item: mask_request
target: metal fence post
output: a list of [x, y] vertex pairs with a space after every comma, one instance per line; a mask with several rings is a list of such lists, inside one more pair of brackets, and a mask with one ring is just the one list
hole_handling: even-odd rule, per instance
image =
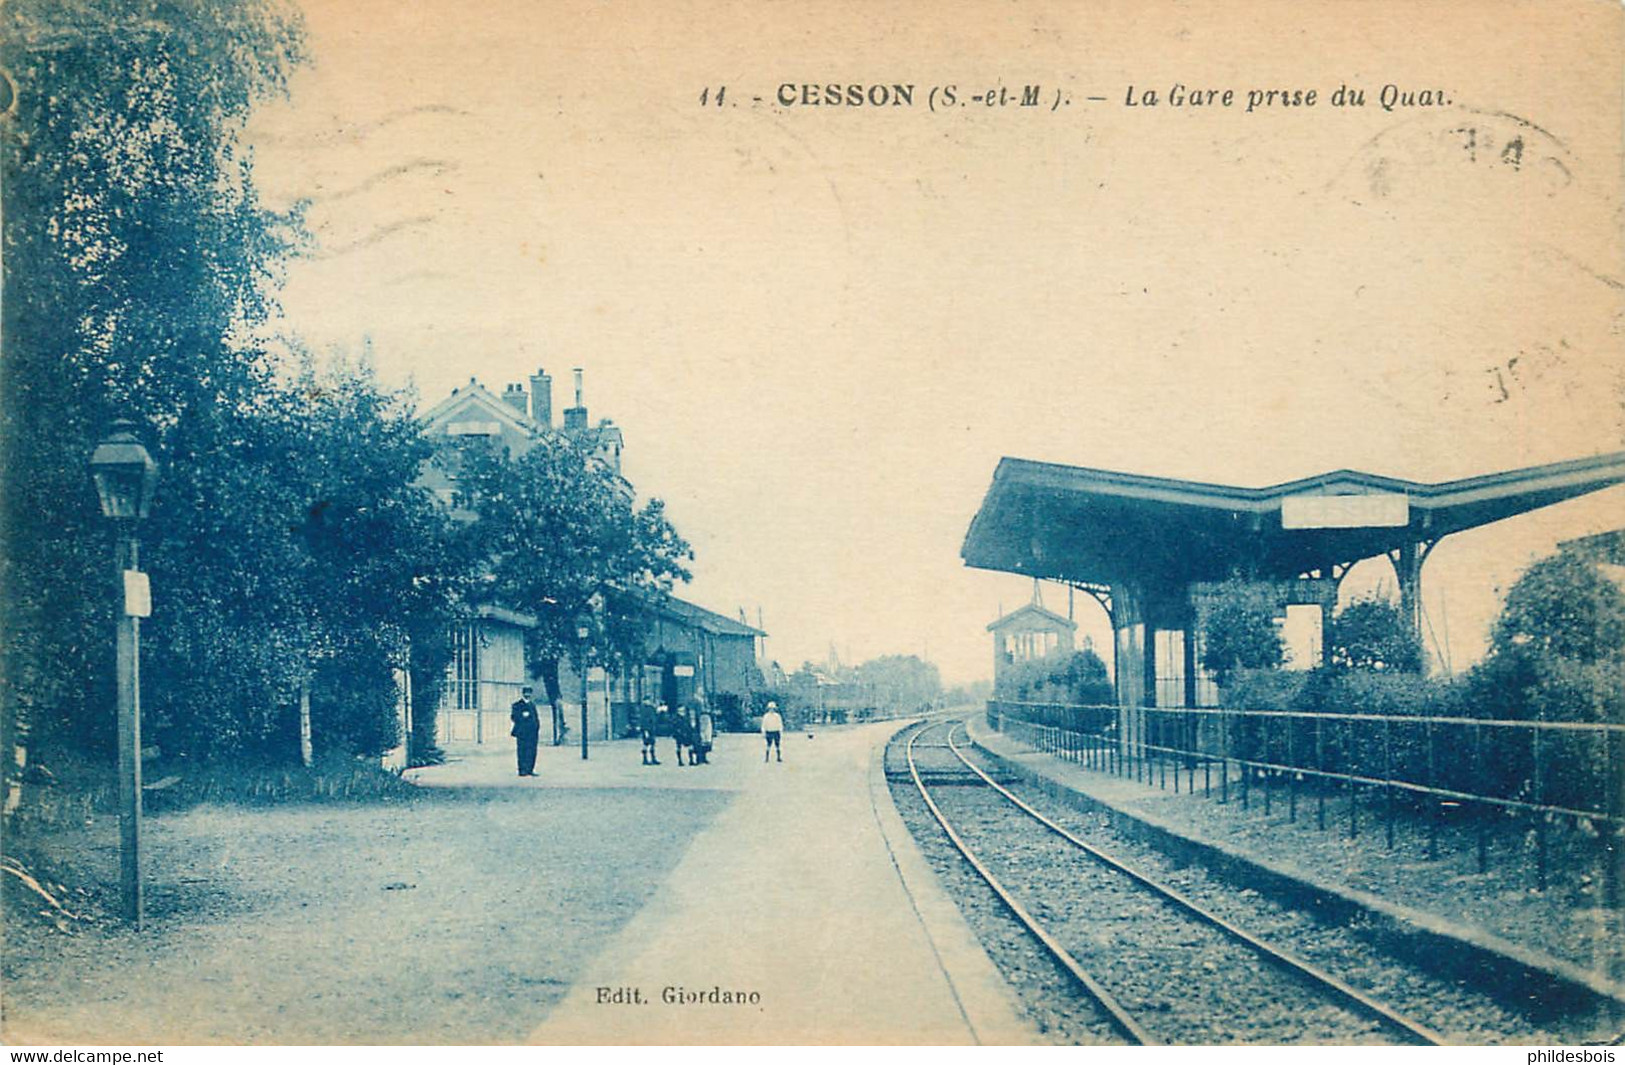
[[[1429, 829], [1428, 850], [1428, 860], [1437, 860], [1439, 854], [1438, 841], [1440, 822], [1444, 808], [1436, 795], [1429, 795], [1427, 800], [1431, 807], [1427, 820]], [[1435, 737], [1435, 731], [1431, 719], [1425, 724], [1425, 731], [1428, 755], [1427, 768], [1429, 787], [1438, 789], [1438, 782]]]
[[1293, 733], [1294, 718], [1288, 717], [1286, 721], [1286, 763], [1289, 768], [1287, 780], [1288, 788], [1289, 814], [1289, 822], [1295, 823], [1296, 805], [1296, 788], [1297, 768], [1294, 754]]
[[1147, 749], [1149, 734], [1149, 722], [1144, 707], [1138, 709], [1138, 747], [1141, 782], [1148, 787], [1152, 784], [1152, 768], [1149, 761], [1149, 753]]
[[[1547, 887], [1547, 849], [1546, 814], [1542, 809], [1537, 815], [1536, 827], [1537, 871], [1537, 890], [1544, 891]], [[1541, 758], [1542, 752], [1541, 731], [1538, 727], [1532, 730], [1532, 754], [1534, 785], [1534, 800], [1537, 806], [1544, 806], [1544, 777]]]
[[1199, 746], [1197, 734], [1199, 726], [1199, 719], [1188, 707], [1184, 718], [1185, 726], [1182, 730], [1184, 735], [1183, 744], [1186, 751], [1185, 761], [1187, 772], [1187, 792], [1194, 795], [1194, 776], [1196, 765], [1196, 759]]
[[1190, 791], [1194, 795], [1195, 787], [1195, 772], [1199, 761], [1204, 765], [1204, 786], [1206, 781], [1205, 756], [1202, 747], [1202, 736], [1203, 722], [1202, 717], [1194, 708], [1190, 708], [1190, 725], [1188, 741], [1188, 747], [1191, 753], [1188, 762]]
[[[1166, 791], [1167, 783], [1167, 773], [1169, 760], [1168, 718], [1164, 715], [1159, 717], [1156, 729], [1156, 745], [1159, 767], [1159, 787]], [[1178, 775], [1176, 762], [1174, 777], [1175, 792], [1178, 792]]]
[[1248, 810], [1250, 802], [1250, 779], [1251, 775], [1249, 759], [1238, 755], [1238, 767], [1240, 771], [1241, 801], [1243, 810]]
[[[1179, 794], [1180, 790], [1179, 774], [1180, 770], [1180, 764], [1177, 752], [1182, 744], [1172, 744], [1165, 735], [1168, 731], [1166, 718], [1164, 724], [1164, 741], [1163, 745], [1165, 749], [1164, 756], [1165, 760], [1172, 761], [1174, 789], [1175, 794]], [[1172, 756], [1166, 749], [1171, 746], [1174, 748]], [[1177, 728], [1174, 731], [1177, 736], [1181, 730]], [[1179, 717], [1175, 721], [1183, 721]]]
[[1383, 776], [1386, 783], [1383, 790], [1386, 847], [1391, 850], [1394, 848], [1395, 833], [1395, 807], [1394, 789], [1392, 785], [1393, 773], [1392, 739], [1391, 734], [1391, 719], [1384, 717], [1382, 730], [1384, 754]]
[[1272, 762], [1270, 755], [1270, 719], [1268, 715], [1260, 717], [1260, 749], [1258, 761], [1266, 767], [1259, 769], [1264, 799], [1264, 812], [1267, 816], [1271, 813], [1272, 785], [1272, 774], [1266, 766]]
[[1357, 838], [1358, 827], [1357, 786], [1351, 775], [1347, 782], [1349, 799], [1349, 839]]
[[[1211, 753], [1205, 753], [1201, 756], [1204, 775], [1204, 797], [1211, 797]], [[1194, 744], [1199, 750], [1202, 746], [1200, 735], [1202, 727], [1202, 716], [1196, 717], [1198, 736]]]
[[[1486, 815], [1495, 808], [1486, 806], [1478, 811], [1477, 852], [1477, 867], [1480, 874], [1486, 873], [1488, 865], [1488, 837], [1489, 827]], [[1474, 747], [1473, 762], [1475, 779], [1484, 781], [1483, 726], [1475, 723], [1473, 728], [1474, 738]]]
[[1605, 808], [1608, 820], [1606, 829], [1599, 834], [1603, 885], [1602, 896], [1606, 907], [1615, 908], [1619, 907], [1621, 874], [1625, 872], [1625, 859], [1620, 849], [1625, 842], [1622, 838], [1618, 822], [1621, 792], [1625, 785], [1621, 780], [1620, 774], [1625, 768], [1618, 765], [1614, 732], [1604, 732], [1604, 786], [1606, 790]]
[[[1317, 804], [1317, 826], [1322, 832], [1325, 828], [1326, 789], [1327, 780], [1323, 775], [1317, 778], [1316, 786]], [[1315, 720], [1315, 743], [1316, 749], [1315, 764], [1318, 772], [1324, 775], [1325, 769], [1322, 720], [1318, 715]]]

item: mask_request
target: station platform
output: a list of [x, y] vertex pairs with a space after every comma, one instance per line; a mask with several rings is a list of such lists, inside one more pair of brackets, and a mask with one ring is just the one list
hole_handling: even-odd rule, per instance
[[[721, 734], [708, 766], [676, 767], [670, 739], [660, 741], [661, 766], [642, 767], [636, 741], [593, 744], [584, 763], [577, 747], [543, 748], [535, 778], [517, 778], [511, 747], [453, 751], [448, 765], [411, 773], [418, 783], [433, 787], [720, 789], [734, 793], [726, 808], [694, 838], [660, 891], [586, 968], [529, 1037], [536, 1044], [1027, 1044], [1043, 1041], [1021, 1014], [1014, 996], [931, 873], [891, 803], [881, 769], [881, 752], [901, 721], [786, 734], [783, 763], [763, 762], [760, 736]], [[660, 846], [659, 825], [650, 828], [650, 846]]]
[[523, 789], [648, 787], [732, 791], [743, 790], [750, 780], [749, 761], [743, 754], [746, 747], [759, 763], [761, 737], [726, 733], [717, 736], [718, 745], [708, 766], [678, 767], [671, 738], [661, 737], [658, 748], [659, 766], [641, 765], [641, 744], [638, 740], [589, 741], [587, 760], [573, 736], [561, 746], [544, 745], [538, 749], [535, 778], [518, 778], [514, 741], [506, 737], [483, 744], [455, 743], [445, 746], [447, 758], [443, 765], [406, 770], [404, 778], [422, 786], [444, 788], [519, 788]]

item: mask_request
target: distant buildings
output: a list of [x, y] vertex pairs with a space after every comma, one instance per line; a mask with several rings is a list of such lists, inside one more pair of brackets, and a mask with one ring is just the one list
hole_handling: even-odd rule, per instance
[[[721, 712], [737, 701], [748, 705], [750, 693], [763, 687], [754, 652], [760, 630], [671, 595], [650, 600], [647, 633], [639, 662], [610, 674], [600, 667], [589, 668], [586, 682], [588, 733], [594, 739], [614, 738], [627, 732], [635, 720], [634, 706], [644, 701], [679, 704], [698, 691]], [[539, 624], [536, 617], [503, 605], [476, 604], [452, 634], [453, 654], [435, 717], [438, 742], [508, 742], [508, 709], [526, 684], [533, 686], [538, 702], [547, 701], [543, 681], [527, 667], [524, 631]], [[472, 379], [422, 416], [423, 433], [451, 444], [470, 437], [486, 438], [518, 457], [549, 434], [560, 435], [620, 474], [625, 437], [608, 418], [593, 425], [584, 406], [581, 370], [575, 370], [575, 405], [563, 411], [562, 423], [553, 423], [552, 378], [540, 369], [525, 385], [509, 384], [499, 396]], [[421, 480], [447, 507], [455, 506], [456, 449], [447, 447], [425, 468]], [[560, 661], [559, 691], [565, 725], [572, 730], [580, 726], [582, 679], [568, 661]], [[552, 715], [544, 713], [543, 742], [554, 740]]]

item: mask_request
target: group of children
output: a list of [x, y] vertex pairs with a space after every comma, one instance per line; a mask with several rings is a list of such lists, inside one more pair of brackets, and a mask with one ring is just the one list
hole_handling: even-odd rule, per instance
[[[678, 766], [708, 764], [715, 737], [715, 720], [702, 700], [694, 699], [674, 715], [666, 704], [641, 706], [638, 725], [642, 741], [642, 765], [660, 765], [656, 752], [656, 737], [664, 733], [674, 738], [676, 759]], [[518, 776], [534, 777], [540, 726], [538, 709], [532, 699], [532, 687], [524, 686], [520, 698], [511, 707], [512, 730], [510, 734], [516, 739]], [[764, 758], [782, 762], [781, 738], [785, 725], [775, 702], [769, 702], [761, 720], [761, 730], [765, 741]]]
[[[713, 717], [703, 702], [696, 701], [673, 715], [667, 705], [643, 706], [639, 724], [642, 741], [642, 765], [660, 765], [656, 752], [656, 737], [663, 733], [669, 733], [674, 739], [677, 765], [708, 765], [710, 751], [714, 745], [715, 726]], [[769, 702], [761, 720], [761, 730], [765, 740], [764, 762], [771, 758], [782, 763], [782, 735], [785, 725], [775, 702]]]
[[661, 704], [657, 707], [643, 706], [639, 726], [642, 739], [642, 765], [660, 765], [656, 752], [656, 737], [662, 733], [668, 733], [674, 738], [676, 759], [678, 766], [708, 764], [710, 752], [714, 744], [715, 727], [713, 717], [703, 703], [695, 702], [673, 714], [667, 705]]

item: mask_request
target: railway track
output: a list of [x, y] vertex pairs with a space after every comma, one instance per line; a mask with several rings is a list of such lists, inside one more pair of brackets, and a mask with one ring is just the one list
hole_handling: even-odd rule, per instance
[[[1238, 1042], [1389, 1042], [1434, 1046], [1444, 1041], [1439, 1034], [1322, 969], [1244, 929], [1150, 875], [1098, 849], [1041, 812], [966, 757], [953, 738], [958, 721], [918, 725], [903, 745], [908, 777], [938, 828], [1004, 907], [1098, 1009], [1118, 1037], [1135, 1044]], [[941, 741], [922, 744], [922, 737], [940, 731]]]

